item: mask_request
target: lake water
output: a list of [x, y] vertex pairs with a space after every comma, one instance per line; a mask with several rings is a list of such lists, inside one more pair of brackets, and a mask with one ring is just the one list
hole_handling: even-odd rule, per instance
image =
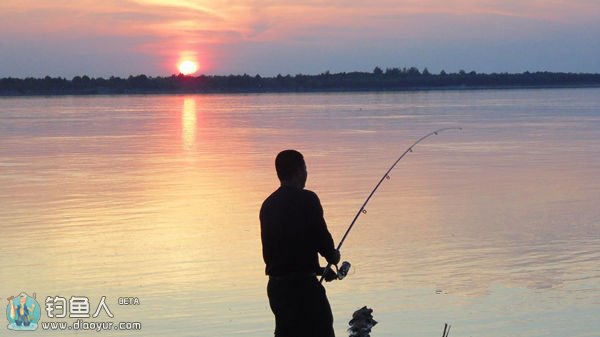
[[[600, 89], [547, 89], [373, 93], [127, 96], [0, 98], [0, 298], [35, 292], [43, 309], [47, 297], [87, 297], [93, 314], [103, 295], [114, 319], [103, 311], [89, 322], [142, 322], [142, 331], [103, 331], [99, 335], [178, 336], [272, 336], [274, 321], [267, 302], [258, 219], [260, 203], [278, 186], [273, 163], [277, 151], [295, 147], [305, 154], [309, 173], [307, 188], [319, 193], [333, 238], [337, 243], [371, 189], [397, 157], [419, 137], [441, 127], [462, 127], [463, 131], [449, 130], [426, 139], [401, 161], [371, 201], [342, 248], [342, 257], [354, 265], [348, 278], [326, 285], [334, 313], [336, 334], [343, 337], [353, 311], [364, 305], [372, 307], [377, 324], [371, 336], [440, 336], [445, 322], [452, 325], [450, 336], [600, 337]], [[87, 331], [42, 332], [47, 336], [98, 335]], [[138, 297], [140, 305], [118, 305], [118, 297]], [[75, 321], [68, 318], [49, 318], [42, 309], [42, 322]], [[6, 330], [4, 321], [0, 335], [20, 333]]]

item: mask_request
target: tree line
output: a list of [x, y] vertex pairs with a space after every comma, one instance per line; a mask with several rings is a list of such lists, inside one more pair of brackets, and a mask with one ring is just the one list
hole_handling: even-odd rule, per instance
[[305, 92], [328, 91], [384, 91], [442, 89], [532, 87], [567, 87], [600, 86], [600, 74], [592, 73], [538, 72], [508, 73], [481, 73], [461, 71], [454, 73], [447, 73], [443, 70], [437, 74], [430, 73], [427, 68], [420, 70], [416, 67], [404, 68], [385, 68], [376, 67], [370, 72], [348, 72], [332, 73], [328, 71], [317, 75], [280, 75], [269, 77], [244, 75], [211, 75], [187, 76], [182, 74], [163, 77], [151, 77], [144, 75], [130, 76], [126, 78], [114, 77], [109, 78], [82, 76], [76, 76], [69, 80], [63, 77], [23, 78], [0, 78], [0, 95], [120, 94], [185, 93], [231, 93], [254, 92]]

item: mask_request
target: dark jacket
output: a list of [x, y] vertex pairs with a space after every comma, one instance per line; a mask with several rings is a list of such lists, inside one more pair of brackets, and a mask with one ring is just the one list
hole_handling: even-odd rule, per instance
[[319, 273], [320, 269], [318, 257], [318, 253], [325, 257], [329, 263], [333, 259], [335, 252], [334, 243], [323, 216], [323, 210], [319, 199], [314, 192], [290, 186], [281, 186], [263, 202], [260, 212], [261, 235], [263, 250], [263, 258], [266, 265], [265, 274], [272, 276], [283, 276], [297, 274]]

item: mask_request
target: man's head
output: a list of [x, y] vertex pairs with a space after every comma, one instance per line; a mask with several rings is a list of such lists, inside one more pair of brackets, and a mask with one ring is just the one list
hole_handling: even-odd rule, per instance
[[286, 185], [304, 188], [307, 178], [306, 165], [302, 154], [295, 150], [284, 150], [277, 155], [275, 163], [277, 175], [282, 185]]

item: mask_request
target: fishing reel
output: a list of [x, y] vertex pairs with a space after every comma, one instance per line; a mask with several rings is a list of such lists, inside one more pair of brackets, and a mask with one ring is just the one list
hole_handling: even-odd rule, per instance
[[340, 280], [344, 279], [348, 274], [349, 271], [351, 267], [351, 264], [347, 261], [343, 261], [339, 269], [337, 265], [334, 265], [336, 269], [337, 279]]

